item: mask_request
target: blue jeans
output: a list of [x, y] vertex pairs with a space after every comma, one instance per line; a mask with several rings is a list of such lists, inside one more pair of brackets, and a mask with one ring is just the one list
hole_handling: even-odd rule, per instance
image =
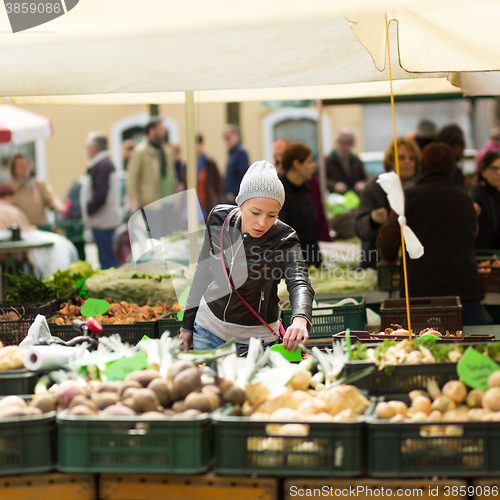
[[101, 269], [107, 269], [111, 267], [118, 267], [118, 263], [113, 251], [114, 229], [106, 230], [93, 228], [94, 239], [98, 249], [99, 260], [101, 265]]
[[[194, 322], [193, 341], [193, 350], [210, 350], [215, 349], [225, 343], [226, 341], [218, 337]], [[249, 344], [236, 343], [236, 350], [243, 346], [247, 347]], [[275, 341], [264, 345], [264, 348], [278, 343]]]

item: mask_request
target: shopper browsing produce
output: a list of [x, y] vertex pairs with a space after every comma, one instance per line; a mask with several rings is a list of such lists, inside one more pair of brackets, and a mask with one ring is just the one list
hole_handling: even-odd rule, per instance
[[251, 337], [258, 337], [265, 344], [275, 343], [278, 338], [280, 310], [277, 289], [280, 279], [285, 278], [290, 297], [293, 321], [282, 338], [285, 349], [296, 349], [299, 343], [306, 343], [311, 325], [312, 301], [314, 296], [296, 232], [277, 218], [285, 199], [285, 192], [274, 167], [266, 161], [258, 161], [251, 166], [243, 178], [236, 201], [239, 206], [217, 205], [208, 216], [205, 237], [187, 303], [181, 331], [181, 338], [186, 350], [193, 344], [194, 349], [212, 349], [234, 337], [239, 345], [247, 345]]
[[[454, 184], [452, 178], [455, 167], [455, 160], [451, 149], [445, 144], [435, 143], [425, 147], [421, 162], [421, 178], [416, 185], [405, 191], [407, 221], [425, 248], [425, 254], [419, 259], [407, 259], [409, 297], [443, 296], [459, 296], [463, 307], [463, 325], [479, 325], [480, 309], [480, 301], [484, 296], [478, 272], [474, 251], [477, 228], [477, 219], [472, 200], [464, 190]], [[380, 229], [376, 242], [381, 255], [389, 262], [393, 262], [397, 259], [401, 242], [398, 215], [392, 212], [387, 221]]]
[[500, 232], [499, 228], [500, 218], [500, 150], [493, 149], [486, 152], [482, 158], [480, 165], [479, 183], [471, 188], [470, 194], [474, 202], [479, 208], [479, 214], [478, 218], [479, 228], [479, 232], [476, 239], [475, 247], [479, 249], [500, 249]]

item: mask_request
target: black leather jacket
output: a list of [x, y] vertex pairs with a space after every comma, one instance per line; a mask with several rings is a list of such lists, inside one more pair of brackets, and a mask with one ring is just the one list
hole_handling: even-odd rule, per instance
[[311, 287], [308, 272], [302, 257], [300, 243], [294, 230], [279, 220], [260, 238], [254, 238], [248, 234], [241, 234], [241, 211], [230, 205], [218, 205], [212, 210], [207, 219], [205, 236], [187, 302], [182, 325], [183, 330], [193, 331], [194, 323], [200, 300], [204, 297], [210, 309], [216, 317], [225, 322], [250, 326], [262, 325], [259, 320], [230, 288], [222, 267], [220, 248], [221, 228], [228, 215], [234, 211], [228, 219], [224, 228], [223, 243], [226, 268], [233, 284], [239, 293], [262, 318], [269, 324], [279, 320], [279, 301], [277, 290], [281, 278], [285, 278], [291, 303], [292, 319], [297, 316], [306, 317], [310, 329], [314, 291]]

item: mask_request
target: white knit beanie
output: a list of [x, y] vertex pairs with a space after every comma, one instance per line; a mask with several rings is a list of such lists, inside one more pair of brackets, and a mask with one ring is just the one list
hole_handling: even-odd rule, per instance
[[246, 201], [251, 198], [262, 197], [274, 199], [279, 202], [281, 209], [285, 200], [285, 193], [283, 185], [278, 176], [275, 167], [265, 160], [255, 162], [251, 165], [245, 174], [241, 182], [238, 196], [236, 198], [236, 203], [240, 206]]

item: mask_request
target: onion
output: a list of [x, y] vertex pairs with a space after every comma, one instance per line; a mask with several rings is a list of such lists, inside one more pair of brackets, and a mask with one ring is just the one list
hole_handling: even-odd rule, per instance
[[493, 387], [500, 387], [500, 370], [497, 370], [490, 375], [488, 379], [488, 385], [490, 388]]
[[491, 387], [483, 396], [482, 401], [482, 405], [485, 409], [493, 411], [500, 411], [500, 387]]
[[426, 416], [430, 414], [431, 412], [431, 400], [424, 396], [417, 396], [413, 401], [411, 407], [414, 413], [416, 413], [423, 412]]
[[443, 386], [442, 390], [442, 394], [447, 397], [453, 401], [457, 404], [461, 404], [466, 398], [467, 394], [467, 390], [465, 385], [460, 381], [454, 380], [448, 382]]
[[382, 402], [377, 405], [376, 410], [376, 411], [378, 418], [384, 419], [388, 419], [393, 417], [396, 415], [396, 411], [394, 407], [390, 406], [387, 402]]

